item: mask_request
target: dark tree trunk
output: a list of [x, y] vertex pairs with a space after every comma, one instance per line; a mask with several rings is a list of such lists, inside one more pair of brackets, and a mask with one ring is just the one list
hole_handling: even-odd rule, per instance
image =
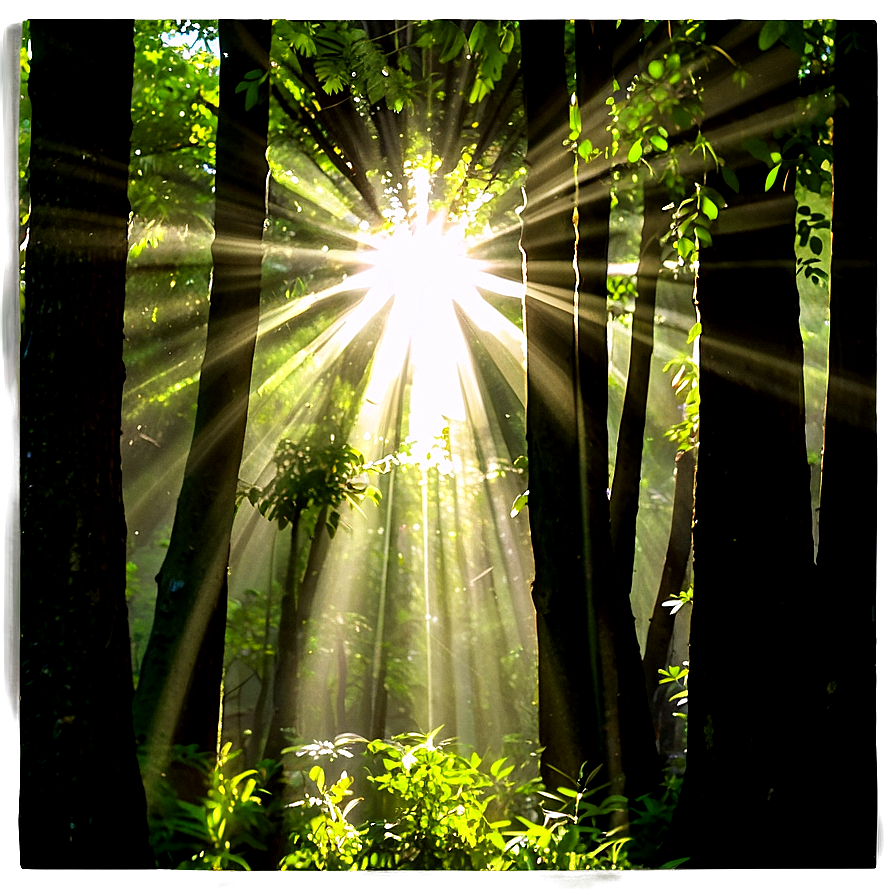
[[655, 728], [661, 707], [657, 700], [658, 669], [666, 667], [674, 626], [674, 616], [662, 604], [681, 591], [691, 550], [691, 534], [693, 519], [696, 448], [678, 454], [675, 466], [675, 486], [669, 538], [660, 584], [649, 625], [643, 660], [645, 682]]
[[[713, 232], [713, 245], [701, 247], [697, 298], [700, 318], [701, 398], [700, 457], [695, 499], [695, 612], [692, 618], [688, 767], [681, 804], [685, 849], [695, 867], [806, 866], [806, 844], [813, 836], [820, 849], [825, 837], [801, 808], [819, 781], [804, 776], [807, 742], [803, 703], [809, 679], [805, 601], [813, 586], [813, 545], [803, 397], [803, 360], [794, 254], [795, 212], [793, 181], [765, 192], [766, 167], [732, 147], [724, 156], [741, 182], [736, 195], [713, 173], [708, 180], [729, 201]], [[786, 849], [759, 853], [749, 844], [757, 831], [786, 831]], [[781, 82], [796, 83], [799, 58], [781, 49]], [[754, 46], [759, 26], [743, 32], [744, 46]]]
[[541, 773], [549, 789], [578, 778], [581, 767], [595, 752], [597, 737], [584, 588], [576, 405], [576, 368], [573, 296], [575, 287], [572, 171], [571, 158], [561, 146], [568, 133], [568, 100], [565, 72], [563, 21], [522, 21], [521, 32], [524, 91], [529, 132], [527, 196], [521, 244], [525, 253], [526, 287], [524, 322], [527, 346], [527, 437], [529, 452], [529, 513], [536, 574], [532, 588], [538, 643], [539, 738], [543, 747]]
[[[651, 199], [645, 217], [639, 287], [644, 284], [635, 327], [638, 349], [634, 349], [617, 456], [625, 455], [620, 476], [619, 461], [614, 484], [635, 482], [635, 489], [625, 485], [608, 503], [607, 366], [607, 272], [609, 247], [610, 185], [599, 161], [580, 169], [580, 181], [589, 177], [589, 169], [596, 172], [582, 190], [578, 207], [578, 268], [580, 276], [577, 321], [580, 454], [587, 600], [591, 609], [590, 638], [602, 735], [600, 755], [613, 792], [638, 796], [654, 787], [659, 769], [651, 730], [630, 597], [644, 414], [652, 344], [656, 276], [659, 266], [660, 201]], [[616, 34], [616, 22], [575, 22], [577, 89], [584, 134], [598, 151], [607, 148], [609, 120], [605, 98], [612, 93]]]
[[[130, 102], [134, 58], [133, 21], [35, 21], [31, 23], [32, 61], [29, 89], [33, 109], [30, 172], [31, 211], [26, 262], [26, 305], [21, 360], [21, 719], [20, 862], [25, 868], [120, 869], [153, 867], [147, 832], [145, 798], [138, 769], [131, 718], [133, 692], [125, 587], [126, 530], [122, 499], [119, 439], [123, 380], [122, 346], [127, 245]], [[99, 42], [103, 54], [89, 52]]]
[[142, 665], [135, 706], [135, 725], [139, 738], [148, 743], [150, 777], [167, 765], [169, 747], [187, 737], [204, 752], [216, 749], [219, 701], [210, 696], [217, 693], [222, 671], [227, 566], [237, 480], [244, 440], [252, 364], [256, 339], [261, 282], [262, 238], [266, 208], [268, 96], [265, 82], [259, 91], [257, 105], [245, 110], [245, 95], [235, 90], [250, 70], [268, 67], [271, 21], [220, 21], [222, 56], [217, 140], [215, 234], [212, 250], [214, 268], [206, 350], [201, 372], [195, 427], [167, 555], [157, 579], [159, 586], [153, 628]]
[[[291, 543], [289, 576], [296, 582], [293, 600], [288, 600], [289, 588], [284, 598], [278, 647], [278, 658], [274, 681], [274, 714], [264, 758], [280, 760], [282, 750], [295, 743], [295, 739], [283, 731], [298, 730], [298, 717], [299, 705], [298, 684], [302, 658], [307, 637], [307, 625], [310, 620], [321, 572], [331, 541], [326, 525], [329, 507], [324, 507], [319, 512], [311, 542], [309, 554], [303, 575], [298, 579], [298, 552], [291, 549], [297, 541]], [[300, 525], [297, 517], [292, 526], [294, 534]]]
[[299, 648], [297, 631], [298, 625], [297, 596], [301, 535], [301, 511], [296, 514], [291, 526], [287, 573], [281, 607], [276, 656], [272, 688], [273, 704], [271, 720], [263, 758], [280, 761], [282, 750], [295, 740], [286, 736], [282, 729], [295, 730], [297, 726]]
[[616, 461], [609, 504], [609, 531], [615, 577], [609, 603], [608, 617], [615, 637], [613, 654], [615, 658], [617, 685], [615, 699], [619, 708], [620, 742], [626, 794], [631, 798], [639, 797], [658, 785], [661, 771], [646, 692], [644, 674], [630, 597], [636, 552], [636, 534], [642, 475], [641, 471], [652, 351], [657, 282], [661, 266], [661, 237], [667, 224], [662, 210], [666, 200], [663, 189], [649, 182], [644, 188], [644, 207], [637, 281], [637, 298], [632, 324], [630, 360], [616, 450]]
[[666, 217], [662, 209], [667, 201], [666, 190], [649, 183], [644, 192], [644, 208], [637, 282], [637, 297], [632, 322], [629, 366], [619, 430], [610, 504], [610, 532], [618, 573], [620, 594], [629, 597], [636, 549], [636, 531], [640, 492], [641, 472], [651, 361], [653, 352], [657, 281], [661, 265], [661, 251], [660, 240], [666, 228]]
[[850, 850], [828, 850], [824, 863], [837, 867], [874, 867], [877, 825], [875, 730], [875, 604], [877, 527], [876, 370], [877, 260], [876, 256], [877, 30], [875, 22], [838, 21], [835, 86], [847, 101], [836, 112], [830, 315], [829, 377], [825, 421], [818, 565], [822, 586], [823, 652], [825, 700], [819, 727], [832, 739], [825, 751], [848, 759]]

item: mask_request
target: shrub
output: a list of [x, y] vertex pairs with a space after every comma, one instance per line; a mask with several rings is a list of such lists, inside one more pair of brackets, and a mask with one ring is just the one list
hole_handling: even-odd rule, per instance
[[[167, 868], [220, 870], [238, 868], [250, 870], [248, 859], [254, 851], [264, 851], [273, 828], [259, 794], [264, 791], [259, 785], [269, 778], [270, 765], [262, 765], [260, 770], [251, 769], [229, 776], [225, 766], [239, 755], [239, 751], [231, 751], [232, 744], [228, 743], [223, 747], [210, 772], [208, 796], [200, 805], [178, 799], [170, 788], [164, 799], [160, 815], [150, 820], [150, 841], [159, 866]], [[201, 765], [202, 758], [181, 748], [179, 761]]]

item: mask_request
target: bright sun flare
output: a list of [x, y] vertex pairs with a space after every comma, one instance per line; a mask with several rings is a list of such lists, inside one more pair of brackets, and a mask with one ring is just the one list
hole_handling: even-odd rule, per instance
[[469, 363], [468, 352], [455, 312], [455, 302], [462, 307], [478, 296], [475, 286], [480, 265], [466, 256], [463, 234], [460, 227], [444, 233], [439, 226], [427, 225], [429, 176], [425, 171], [415, 171], [411, 177], [412, 193], [411, 224], [401, 223], [381, 241], [369, 258], [371, 292], [383, 298], [395, 297], [388, 327], [393, 352], [403, 355], [409, 348], [412, 379], [411, 401], [408, 440], [415, 443], [423, 461], [448, 420], [464, 420], [466, 416], [460, 373]]

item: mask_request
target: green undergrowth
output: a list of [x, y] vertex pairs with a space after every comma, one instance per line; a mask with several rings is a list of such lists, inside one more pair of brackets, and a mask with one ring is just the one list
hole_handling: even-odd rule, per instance
[[644, 797], [630, 808], [632, 835], [611, 825], [627, 807], [624, 797], [607, 795], [588, 783], [547, 793], [538, 777], [529, 777], [505, 758], [487, 762], [475, 752], [467, 754], [451, 741], [435, 741], [438, 730], [427, 734], [407, 733], [388, 740], [367, 740], [352, 734], [291, 749], [284, 759], [289, 783], [283, 803], [277, 805], [266, 786], [277, 769], [275, 763], [262, 763], [259, 768], [238, 771], [237, 753], [227, 743], [209, 770], [209, 794], [200, 804], [185, 802], [169, 792], [162, 810], [151, 821], [151, 840], [159, 868], [226, 870], [619, 870], [648, 867], [655, 850], [638, 832], [651, 837], [665, 829], [678, 789], [667, 787], [662, 797]]

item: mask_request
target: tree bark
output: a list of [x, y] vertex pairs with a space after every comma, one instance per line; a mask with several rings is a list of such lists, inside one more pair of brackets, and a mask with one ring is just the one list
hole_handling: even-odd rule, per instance
[[658, 669], [666, 667], [674, 626], [674, 616], [662, 604], [681, 590], [691, 550], [691, 534], [693, 519], [695, 474], [696, 470], [696, 448], [678, 454], [675, 466], [675, 486], [669, 538], [660, 584], [649, 625], [643, 660], [643, 667], [647, 692], [655, 727], [658, 720], [658, 708], [655, 695], [657, 691]]
[[[126, 529], [122, 497], [119, 438], [123, 379], [122, 347], [127, 244], [130, 107], [134, 55], [133, 21], [33, 21], [31, 25], [32, 62], [29, 89], [33, 112], [30, 175], [31, 212], [26, 260], [26, 303], [21, 360], [21, 719], [20, 862], [25, 868], [146, 868], [154, 865], [148, 842], [145, 797], [139, 774], [131, 722], [133, 689], [125, 592]], [[105, 48], [101, 56], [85, 50], [99, 43]]]
[[824, 698], [820, 724], [832, 739], [831, 752], [849, 761], [849, 825], [852, 847], [845, 852], [828, 850], [823, 858], [825, 866], [874, 867], [876, 859], [877, 817], [875, 727], [875, 613], [877, 525], [876, 370], [877, 260], [876, 256], [877, 30], [875, 22], [837, 21], [836, 91], [847, 99], [835, 113], [829, 369], [824, 438], [818, 565], [822, 587], [821, 632]]
[[227, 563], [237, 480], [244, 441], [251, 373], [257, 330], [261, 282], [262, 240], [266, 207], [268, 97], [266, 82], [259, 90], [257, 103], [247, 111], [244, 94], [235, 91], [250, 70], [268, 67], [271, 21], [221, 21], [221, 96], [217, 137], [215, 235], [212, 250], [214, 268], [205, 358], [202, 365], [194, 433], [175, 516], [170, 546], [157, 579], [159, 586], [153, 627], [142, 666], [135, 704], [135, 725], [139, 738], [148, 743], [150, 777], [166, 767], [169, 747], [186, 736], [203, 751], [216, 750], [219, 701], [209, 699], [222, 673]]
[[563, 21], [522, 21], [521, 28], [523, 82], [529, 133], [527, 197], [521, 243], [526, 274], [524, 321], [527, 350], [527, 438], [529, 454], [529, 513], [536, 574], [532, 587], [538, 644], [539, 737], [544, 750], [541, 761], [542, 776], [549, 789], [578, 779], [581, 767], [594, 752], [597, 737], [583, 574], [583, 542], [578, 501], [569, 499], [580, 494], [577, 432], [575, 331], [572, 301], [575, 290], [572, 171], [571, 158], [561, 148], [568, 131]]
[[[713, 231], [712, 246], [701, 246], [697, 300], [700, 318], [701, 398], [700, 458], [695, 497], [694, 550], [696, 611], [692, 618], [688, 761], [679, 821], [690, 836], [684, 852], [696, 867], [802, 866], [810, 830], [819, 845], [825, 838], [801, 809], [817, 782], [805, 777], [805, 719], [801, 709], [808, 679], [804, 597], [812, 587], [813, 551], [809, 473], [806, 453], [802, 349], [794, 254], [795, 212], [793, 179], [769, 192], [764, 187], [768, 169], [734, 147], [724, 155], [741, 183], [735, 195], [714, 172], [707, 179], [728, 201]], [[787, 830], [788, 850], [758, 853], [749, 844], [756, 831]], [[741, 31], [741, 49], [724, 44], [725, 36], [713, 40], [742, 62], [755, 44], [760, 24]], [[798, 57], [782, 49], [780, 74], [785, 84], [797, 83]], [[737, 811], [731, 812], [731, 785], [737, 780]], [[778, 110], [791, 122], [797, 121], [793, 105]], [[750, 695], [746, 703], [736, 697], [741, 689]]]

